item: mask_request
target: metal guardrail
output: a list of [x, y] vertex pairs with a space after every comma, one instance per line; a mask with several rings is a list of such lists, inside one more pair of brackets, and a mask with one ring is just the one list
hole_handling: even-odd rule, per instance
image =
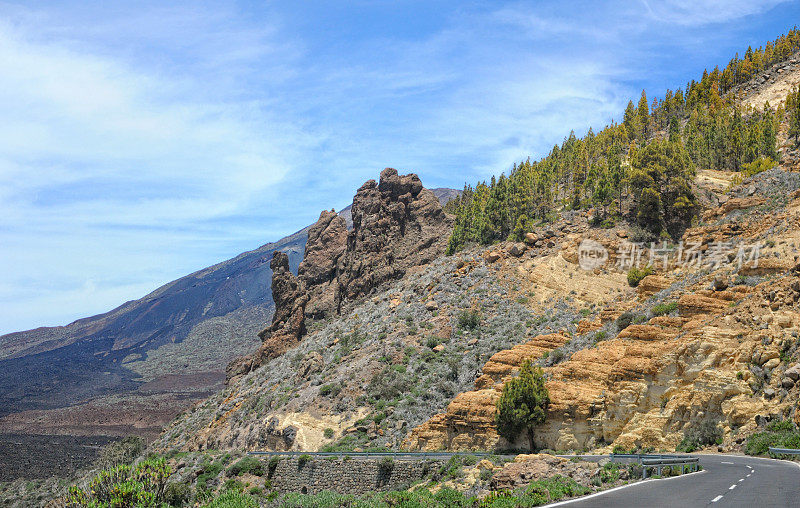
[[[514, 457], [518, 454], [496, 454], [485, 452], [312, 452], [290, 451], [250, 451], [247, 455], [260, 456], [274, 456], [297, 457], [303, 456], [318, 457], [360, 458], [365, 459], [372, 458], [389, 457], [393, 459], [425, 459], [448, 458], [456, 456], [494, 457]], [[680, 466], [681, 475], [687, 471], [698, 471], [699, 458], [687, 455], [618, 454], [612, 454], [608, 456], [612, 462], [622, 459], [632, 460], [641, 465], [643, 470], [643, 478], [648, 478], [648, 470], [653, 470], [659, 477], [662, 473], [663, 468]], [[799, 454], [800, 450], [790, 450]]]
[[788, 455], [800, 455], [800, 449], [796, 449], [780, 448], [769, 447], [769, 452], [773, 454], [776, 454], [781, 455], [779, 454]]
[[642, 475], [643, 479], [648, 477], [648, 471], [653, 470], [657, 475], [661, 475], [665, 467], [675, 468], [676, 466], [680, 466], [680, 474], [684, 473], [688, 470], [692, 472], [698, 470], [699, 462], [699, 458], [687, 455], [657, 455], [635, 454], [613, 454], [609, 456], [613, 462], [615, 458], [622, 459], [633, 459], [642, 466]]
[[247, 455], [264, 456], [279, 456], [298, 457], [304, 455], [314, 457], [333, 457], [370, 458], [389, 457], [395, 459], [422, 459], [445, 458], [456, 456], [466, 456], [487, 457], [491, 456], [500, 457], [513, 457], [517, 454], [496, 454], [485, 452], [310, 452], [288, 451], [251, 451]]

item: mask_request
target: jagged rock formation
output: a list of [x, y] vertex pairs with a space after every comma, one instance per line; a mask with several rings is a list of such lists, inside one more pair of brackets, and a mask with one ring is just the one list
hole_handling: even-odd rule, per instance
[[289, 271], [288, 257], [277, 251], [270, 264], [273, 271], [272, 290], [276, 308], [271, 325], [259, 334], [263, 342], [258, 351], [251, 356], [236, 359], [228, 366], [227, 375], [228, 382], [294, 347], [305, 333], [305, 319], [317, 320], [340, 313], [344, 305], [368, 294], [386, 282], [402, 277], [409, 268], [427, 263], [444, 253], [453, 220], [448, 217], [435, 193], [424, 188], [417, 174], [399, 175], [395, 169], [387, 168], [381, 172], [379, 183], [369, 180], [358, 189], [351, 208], [353, 229], [348, 232], [345, 220], [333, 211], [323, 211], [318, 220], [309, 230], [304, 257], [295, 276]]
[[307, 243], [304, 259], [298, 270], [298, 277], [302, 280], [307, 292], [308, 301], [305, 307], [305, 316], [314, 319], [321, 319], [337, 312], [338, 306], [337, 265], [346, 249], [348, 233], [346, 224], [344, 219], [332, 211], [323, 211], [315, 224], [309, 231], [309, 239]]
[[395, 169], [387, 168], [381, 173], [379, 184], [372, 179], [360, 187], [354, 199], [352, 208], [353, 228], [347, 238], [347, 249], [339, 266], [340, 304], [367, 294], [385, 282], [402, 276], [409, 267], [426, 264], [443, 253], [452, 224], [444, 212], [438, 200], [430, 190], [424, 189], [418, 176], [414, 174], [400, 176]]

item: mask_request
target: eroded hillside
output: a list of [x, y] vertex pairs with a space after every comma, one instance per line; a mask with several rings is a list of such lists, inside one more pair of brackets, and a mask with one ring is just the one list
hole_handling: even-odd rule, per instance
[[[665, 227], [660, 237], [641, 241], [644, 207], [619, 195], [601, 206], [571, 210], [566, 205], [534, 225], [521, 219], [508, 235], [525, 241], [506, 241], [483, 247], [472, 245], [447, 257], [442, 253], [451, 222], [437, 211], [422, 213], [429, 234], [406, 236], [404, 225], [420, 190], [396, 192], [385, 184], [365, 183], [354, 201], [354, 230], [346, 234], [324, 212], [318, 223], [322, 249], [310, 244], [298, 276], [279, 269], [288, 296], [271, 327], [263, 332], [261, 352], [233, 366], [227, 388], [179, 417], [154, 445], [159, 450], [241, 449], [360, 450], [373, 448], [438, 449], [491, 449], [527, 446], [499, 438], [495, 424], [495, 405], [503, 386], [525, 359], [543, 365], [551, 400], [546, 422], [535, 432], [538, 447], [562, 450], [608, 449], [612, 446], [673, 450], [686, 434], [708, 421], [721, 426], [723, 450], [737, 450], [747, 435], [772, 418], [792, 418], [800, 423], [798, 345], [800, 284], [797, 255], [800, 233], [800, 174], [794, 172], [798, 158], [785, 117], [775, 118], [757, 108], [748, 110], [767, 137], [752, 142], [781, 159], [780, 165], [757, 152], [741, 173], [718, 165], [744, 159], [719, 147], [707, 154], [694, 147], [685, 154], [675, 148], [675, 129], [692, 129], [693, 117], [659, 131], [656, 121], [636, 132], [635, 142], [648, 143], [687, 164], [676, 180], [675, 210], [686, 210], [684, 198], [691, 197], [692, 221], [675, 222], [666, 209], [656, 217]], [[745, 90], [750, 101], [793, 88], [796, 62], [789, 60], [730, 93]], [[499, 233], [476, 220], [505, 220], [498, 210], [460, 211], [458, 247], [477, 232]], [[502, 179], [468, 196], [467, 206], [484, 206], [508, 185]], [[585, 245], [606, 252], [598, 264], [585, 266]], [[714, 168], [694, 167], [689, 157], [717, 157]], [[620, 165], [648, 164], [646, 149]], [[629, 220], [608, 220], [608, 207], [617, 206]], [[542, 167], [530, 163], [522, 169], [533, 174]], [[787, 101], [770, 95], [779, 106]]]

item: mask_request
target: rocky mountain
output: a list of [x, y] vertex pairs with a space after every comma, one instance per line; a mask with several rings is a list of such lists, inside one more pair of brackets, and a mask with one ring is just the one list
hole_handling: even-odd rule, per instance
[[[504, 386], [526, 359], [543, 366], [550, 398], [546, 421], [535, 433], [536, 446], [556, 450], [662, 449], [671, 451], [705, 427], [715, 429], [714, 443], [723, 450], [741, 451], [747, 438], [770, 421], [785, 419], [800, 424], [800, 337], [800, 268], [796, 247], [800, 244], [800, 157], [784, 116], [776, 123], [778, 163], [766, 161], [761, 167], [739, 171], [698, 168], [690, 182], [699, 212], [678, 238], [641, 242], [636, 224], [622, 220], [610, 224], [595, 220], [599, 210], [561, 208], [555, 218], [535, 224], [523, 233], [524, 242], [502, 241], [489, 246], [469, 245], [452, 255], [427, 256], [377, 285], [353, 283], [352, 273], [366, 280], [386, 272], [380, 256], [394, 257], [407, 245], [419, 250], [419, 236], [392, 235], [375, 238], [374, 231], [401, 231], [392, 210], [408, 210], [399, 191], [378, 199], [383, 184], [367, 183], [358, 195], [377, 196], [366, 221], [354, 205], [354, 226], [343, 245], [343, 229], [330, 214], [323, 213], [317, 226], [320, 236], [328, 234], [331, 257], [318, 250], [309, 261], [320, 278], [289, 277], [283, 257], [274, 258], [287, 280], [273, 287], [287, 287], [285, 305], [264, 333], [260, 353], [236, 368], [226, 388], [177, 418], [154, 444], [153, 450], [358, 450], [382, 448], [420, 450], [478, 450], [526, 447], [527, 442], [505, 439], [497, 433], [495, 404]], [[767, 72], [771, 107], [783, 109], [785, 98], [773, 94], [799, 81], [800, 67], [792, 60]], [[744, 87], [749, 93], [730, 100], [757, 101], [762, 87]], [[373, 251], [359, 246], [380, 245], [379, 257], [368, 257]], [[288, 331], [292, 340], [270, 343]], [[347, 299], [343, 290], [364, 287]], [[363, 224], [382, 224], [382, 228], [364, 229]]]
[[348, 232], [345, 221], [334, 213], [323, 211], [317, 223], [309, 229], [305, 256], [298, 269], [297, 278], [291, 273], [287, 256], [279, 253], [272, 259], [273, 279], [272, 284], [276, 308], [271, 326], [259, 334], [264, 343], [255, 354], [238, 360], [229, 366], [228, 379], [236, 378], [280, 355], [297, 344], [306, 332], [306, 321], [340, 315], [343, 307], [374, 291], [387, 282], [402, 277], [410, 267], [425, 265], [443, 253], [452, 227], [452, 219], [445, 214], [441, 204], [432, 191], [424, 189], [419, 178], [413, 174], [400, 176], [395, 169], [387, 168], [381, 173], [379, 184], [372, 179], [359, 188], [352, 205], [352, 229]]
[[[42, 328], [0, 336], [0, 432], [99, 434], [114, 435], [133, 433], [156, 435], [162, 425], [193, 400], [206, 396], [222, 386], [227, 362], [258, 347], [258, 334], [271, 319], [273, 310], [271, 260], [275, 252], [282, 251], [288, 271], [296, 273], [303, 256], [311, 225], [292, 235], [168, 283], [139, 300], [128, 302], [107, 313], [78, 320], [66, 326]], [[445, 202], [459, 193], [451, 189], [434, 189], [433, 195]], [[346, 230], [352, 224], [349, 206], [336, 217]]]

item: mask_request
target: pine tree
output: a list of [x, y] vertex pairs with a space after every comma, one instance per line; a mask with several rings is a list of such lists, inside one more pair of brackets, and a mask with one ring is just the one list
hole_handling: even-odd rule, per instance
[[521, 432], [525, 432], [529, 440], [530, 450], [534, 451], [534, 428], [545, 421], [547, 408], [550, 401], [549, 392], [545, 384], [544, 374], [541, 367], [534, 366], [530, 360], [525, 360], [520, 368], [519, 374], [508, 381], [504, 386], [500, 397], [497, 402], [496, 422], [498, 427], [498, 433], [512, 444]]
[[644, 90], [643, 90], [636, 110], [639, 127], [638, 137], [644, 142], [650, 134], [649, 130], [650, 114], [647, 98]]
[[628, 138], [631, 140], [635, 139], [638, 131], [636, 111], [632, 100], [630, 100], [625, 110], [623, 120], [623, 124], [627, 133]]

